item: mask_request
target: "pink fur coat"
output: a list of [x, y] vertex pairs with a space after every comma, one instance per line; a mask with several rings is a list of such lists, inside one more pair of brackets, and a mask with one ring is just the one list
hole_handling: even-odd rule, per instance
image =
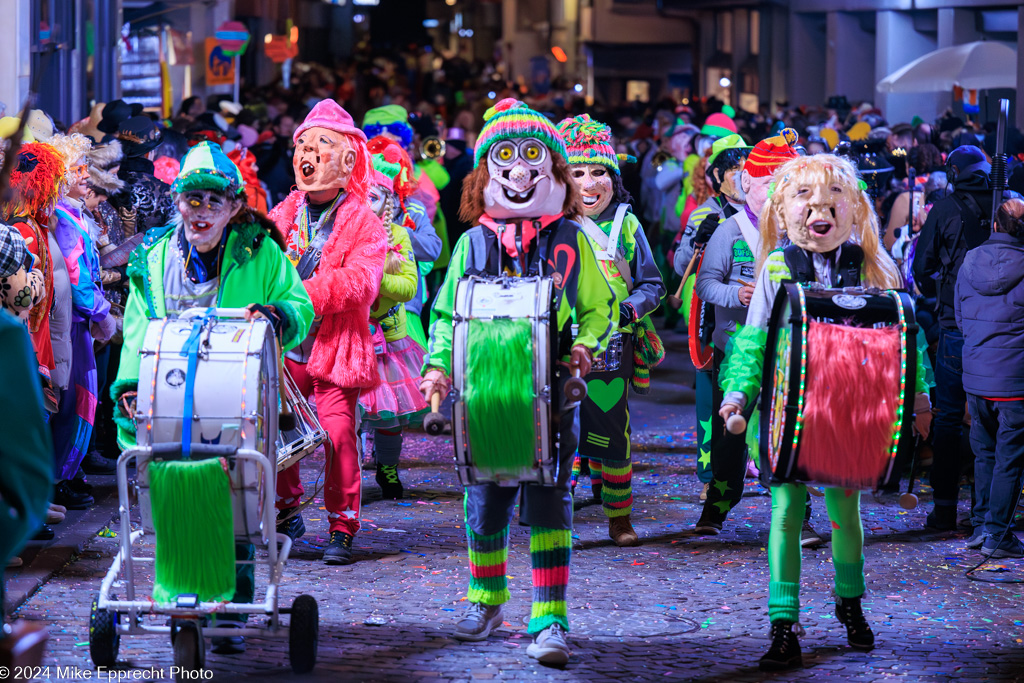
[[[375, 389], [380, 382], [373, 342], [369, 330], [370, 310], [379, 293], [387, 244], [387, 235], [380, 220], [365, 203], [352, 195], [345, 199], [336, 212], [333, 231], [324, 249], [318, 269], [304, 284], [313, 304], [315, 313], [322, 321], [307, 366], [309, 374], [315, 378], [344, 388]], [[270, 216], [286, 241], [297, 222], [298, 211], [305, 206], [306, 193], [295, 190], [271, 212]]]

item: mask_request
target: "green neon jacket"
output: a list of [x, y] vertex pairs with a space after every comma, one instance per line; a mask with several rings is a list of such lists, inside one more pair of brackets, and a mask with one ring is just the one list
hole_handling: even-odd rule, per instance
[[[273, 239], [270, 223], [230, 224], [222, 263], [220, 285], [217, 294], [217, 307], [242, 308], [254, 303], [274, 306], [287, 320], [281, 340], [283, 352], [302, 342], [307, 335], [314, 316], [313, 305], [296, 270]], [[117, 378], [111, 387], [111, 396], [116, 404], [123, 393], [137, 389], [140, 359], [139, 354], [149, 320], [167, 317], [163, 283], [165, 260], [170, 249], [177, 249], [176, 226], [168, 226], [148, 233], [146, 242], [133, 252], [127, 271], [129, 279], [129, 294], [124, 317], [124, 343]], [[118, 426], [118, 442], [125, 449], [135, 444], [134, 420], [122, 416], [119, 409], [115, 407], [114, 418]]]
[[[578, 337], [560, 350], [563, 360], [568, 360], [572, 345], [583, 345], [596, 355], [604, 350], [618, 319], [618, 299], [606, 280], [594, 253], [591, 243], [579, 226], [571, 220], [559, 218], [540, 231], [548, 233], [545, 272], [555, 279], [557, 323], [562, 339], [568, 339], [572, 313], [574, 308], [579, 322]], [[453, 322], [456, 286], [460, 278], [468, 274], [499, 275], [497, 236], [491, 229], [478, 225], [465, 232], [456, 243], [444, 282], [439, 290], [431, 312], [428, 352], [424, 368], [439, 368], [451, 377]], [[532, 240], [526, 255], [531, 272], [537, 266], [540, 258], [538, 245], [542, 238]], [[505, 263], [512, 260], [506, 256], [502, 256]]]

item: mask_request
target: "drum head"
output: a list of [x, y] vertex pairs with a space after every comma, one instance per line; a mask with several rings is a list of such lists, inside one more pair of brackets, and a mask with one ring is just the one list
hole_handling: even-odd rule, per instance
[[[764, 360], [761, 401], [761, 439], [762, 469], [778, 475], [780, 459], [785, 455], [787, 460], [793, 448], [793, 435], [795, 428], [795, 410], [787, 410], [787, 405], [796, 406], [798, 386], [799, 366], [793, 367], [793, 362], [800, 363], [799, 352], [793, 349], [794, 342], [799, 343], [800, 329], [794, 330], [791, 321], [792, 305], [786, 286], [782, 286], [777, 294], [770, 320]], [[798, 378], [794, 381], [794, 369]]]

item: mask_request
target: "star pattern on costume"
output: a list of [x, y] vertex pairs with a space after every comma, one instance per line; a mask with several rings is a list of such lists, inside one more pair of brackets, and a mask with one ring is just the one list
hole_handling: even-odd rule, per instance
[[713, 480], [712, 486], [716, 488], [720, 495], [724, 495], [726, 492], [731, 490], [726, 481], [718, 480]]
[[710, 442], [712, 430], [712, 420], [710, 416], [705, 420], [700, 420], [699, 424], [702, 436], [702, 446]]
[[730, 503], [727, 501], [720, 501], [714, 504], [720, 513], [725, 514], [729, 512], [730, 508]]
[[699, 465], [704, 466], [710, 466], [710, 451], [702, 448], [700, 450], [700, 455], [698, 461]]
[[358, 512], [354, 510], [350, 509], [346, 509], [341, 513], [345, 518], [349, 519], [353, 519], [358, 516]]

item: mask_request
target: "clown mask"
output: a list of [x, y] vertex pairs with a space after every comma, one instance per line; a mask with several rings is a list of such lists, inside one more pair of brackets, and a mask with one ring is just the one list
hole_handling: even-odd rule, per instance
[[206, 190], [191, 190], [178, 195], [176, 203], [182, 217], [186, 240], [199, 252], [206, 253], [220, 245], [225, 228], [241, 206], [242, 202], [223, 193]]
[[302, 132], [297, 139], [293, 162], [297, 188], [310, 194], [329, 192], [334, 193], [347, 187], [356, 162], [356, 152], [347, 136], [341, 133], [321, 127], [312, 127]]
[[669, 139], [666, 144], [667, 151], [676, 159], [681, 163], [693, 152], [692, 142], [694, 137], [690, 132], [678, 132]]
[[499, 141], [488, 150], [487, 163], [490, 179], [484, 190], [484, 202], [486, 211], [491, 218], [504, 219], [518, 217], [535, 217], [560, 214], [566, 198], [566, 187], [554, 177], [553, 170], [552, 151], [535, 137]]
[[830, 253], [847, 241], [852, 233], [859, 192], [857, 188], [834, 174], [815, 183], [812, 178], [797, 178], [785, 183], [782, 199], [782, 210], [788, 236], [791, 242], [810, 252]]
[[585, 215], [591, 217], [600, 215], [611, 203], [613, 196], [612, 176], [610, 170], [602, 164], [580, 164], [571, 166], [571, 175], [581, 192]]

